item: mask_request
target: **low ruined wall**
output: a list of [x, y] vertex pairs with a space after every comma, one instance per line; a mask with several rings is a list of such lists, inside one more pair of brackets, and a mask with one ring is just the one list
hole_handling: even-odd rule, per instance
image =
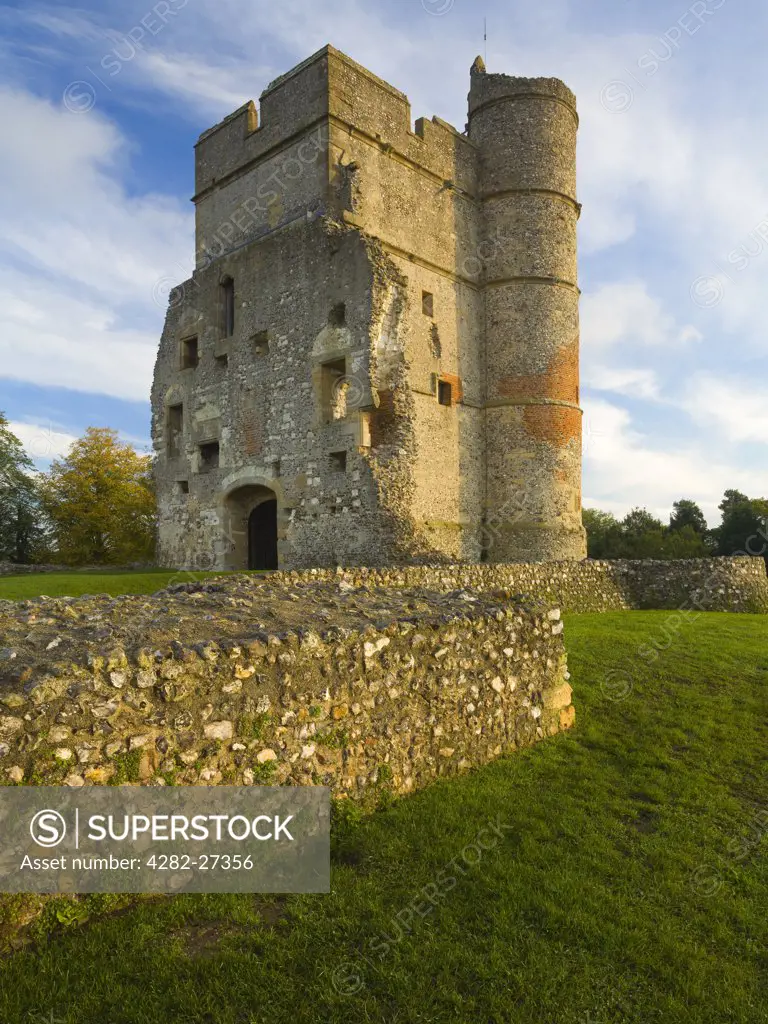
[[4, 561], [0, 561], [0, 577], [44, 573], [73, 571], [63, 566], [51, 565], [23, 564]]
[[[508, 592], [439, 594], [422, 589], [377, 592], [338, 580], [306, 583], [239, 576], [177, 586], [152, 597], [53, 599], [0, 603], [0, 785], [195, 784], [322, 784], [369, 807], [388, 793], [407, 793], [441, 776], [452, 775], [570, 727], [574, 719], [559, 610], [513, 602]], [[56, 929], [58, 923], [127, 906], [142, 898], [0, 895], [0, 953]]]
[[466, 588], [476, 592], [501, 588], [556, 604], [565, 612], [593, 612], [614, 610], [695, 608], [709, 611], [768, 612], [768, 577], [762, 557], [718, 557], [714, 558], [669, 561], [645, 560], [597, 560], [532, 563], [414, 566], [379, 568], [324, 569], [278, 573], [271, 577], [295, 580], [343, 579], [354, 585], [405, 587], [422, 586], [438, 591]]
[[378, 592], [354, 589], [346, 582], [299, 584], [241, 576], [178, 588], [151, 597], [56, 599], [0, 604], [0, 632], [7, 646], [0, 650], [0, 774], [6, 783], [77, 785], [143, 781], [158, 784], [324, 784], [336, 794], [367, 802], [383, 788], [402, 794], [440, 777], [487, 761], [568, 727], [574, 719], [559, 610], [513, 604], [510, 593], [438, 594], [424, 589]]

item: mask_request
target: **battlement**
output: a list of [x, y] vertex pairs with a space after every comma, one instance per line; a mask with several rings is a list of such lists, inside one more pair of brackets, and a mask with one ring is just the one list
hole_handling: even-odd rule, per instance
[[[261, 93], [259, 107], [251, 100], [201, 134], [196, 145], [196, 203], [214, 188], [287, 147], [303, 134], [329, 122], [365, 137], [446, 179], [454, 180], [457, 149], [463, 152], [462, 163], [470, 166], [474, 162], [476, 147], [464, 134], [438, 117], [419, 117], [414, 126], [409, 97], [329, 44], [272, 82]], [[471, 181], [465, 176], [463, 187], [471, 188]]]
[[328, 117], [328, 48], [324, 48], [292, 71], [275, 81], [261, 95], [259, 109], [251, 100], [201, 135], [196, 145], [196, 203], [212, 188], [246, 167], [267, 157]]
[[528, 78], [495, 73], [490, 74], [474, 67], [471, 77], [469, 100], [469, 112], [470, 118], [481, 108], [498, 101], [531, 98], [553, 99], [562, 103], [570, 109], [578, 121], [576, 110], [576, 98], [574, 94], [562, 80], [550, 77], [542, 77]]

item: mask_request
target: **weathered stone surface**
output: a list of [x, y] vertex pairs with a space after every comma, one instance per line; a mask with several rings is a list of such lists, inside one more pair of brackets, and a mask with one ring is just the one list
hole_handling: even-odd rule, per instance
[[[56, 599], [0, 605], [0, 625], [13, 639], [33, 691], [40, 680], [67, 680], [47, 703], [38, 705], [34, 720], [5, 716], [7, 756], [24, 772], [48, 782], [65, 782], [72, 763], [83, 764], [82, 784], [104, 784], [118, 771], [123, 781], [162, 784], [170, 771], [177, 783], [216, 785], [223, 781], [329, 785], [335, 793], [374, 802], [381, 786], [406, 793], [436, 778], [533, 742], [560, 729], [559, 712], [566, 698], [566, 664], [559, 620], [548, 615], [551, 606], [522, 601], [510, 590], [440, 592], [419, 587], [368, 586], [359, 576], [342, 589], [336, 576], [278, 574], [267, 579], [236, 576], [173, 587], [150, 598], [92, 598], [68, 602], [67, 662], [56, 669], [40, 658], [41, 638], [58, 628], [61, 605]], [[140, 686], [150, 648], [153, 652], [155, 686]], [[105, 624], [110, 625], [109, 650], [102, 647]], [[122, 687], [113, 687], [116, 670], [125, 678]], [[165, 681], [168, 669], [178, 669], [172, 684]], [[173, 702], [168, 703], [166, 687], [173, 686]]]
[[560, 711], [559, 720], [560, 728], [564, 730], [572, 727], [575, 721], [575, 708], [571, 706]]
[[209, 723], [204, 726], [204, 734], [208, 739], [225, 740], [231, 739], [234, 733], [233, 723], [230, 721], [218, 721]]
[[572, 688], [567, 682], [562, 685], [549, 691], [544, 698], [544, 706], [548, 708], [559, 709], [570, 705], [572, 696]]
[[579, 401], [575, 170], [577, 120], [574, 95], [557, 79], [470, 74], [469, 121], [465, 134], [438, 119], [421, 118], [413, 127], [408, 98], [332, 47], [326, 47], [269, 86], [261, 98], [270, 124], [256, 131], [257, 111], [251, 103], [202, 134], [196, 148], [196, 266], [192, 277], [173, 291], [159, 352], [152, 395], [162, 562], [170, 566], [244, 568], [249, 564], [249, 516], [270, 543], [269, 561], [262, 543], [252, 546], [259, 565], [288, 567], [401, 562], [582, 558], [586, 547], [580, 514], [581, 416]]

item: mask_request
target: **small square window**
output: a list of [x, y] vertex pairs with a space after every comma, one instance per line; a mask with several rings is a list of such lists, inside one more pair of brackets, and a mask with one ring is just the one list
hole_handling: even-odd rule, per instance
[[189, 484], [188, 480], [178, 480], [177, 483], [177, 489], [180, 494], [189, 494]]
[[336, 327], [341, 327], [345, 325], [346, 321], [346, 307], [344, 303], [339, 303], [334, 305], [329, 314], [329, 325]]
[[226, 369], [228, 366], [228, 354], [220, 354], [215, 357], [216, 366], [222, 369]]
[[198, 337], [192, 337], [181, 340], [181, 369], [188, 369], [198, 367], [199, 360]]
[[267, 331], [262, 331], [254, 334], [252, 341], [255, 354], [262, 356], [268, 355], [269, 351], [269, 336]]
[[450, 382], [439, 380], [437, 386], [437, 395], [439, 404], [446, 406], [452, 406], [452, 386]]
[[430, 318], [434, 316], [434, 305], [433, 294], [423, 290], [422, 295], [422, 313]]
[[333, 472], [345, 472], [347, 464], [347, 455], [346, 451], [339, 451], [330, 453], [329, 458], [330, 467]]
[[219, 464], [220, 446], [218, 441], [201, 444], [199, 447], [201, 471], [206, 471], [218, 468]]

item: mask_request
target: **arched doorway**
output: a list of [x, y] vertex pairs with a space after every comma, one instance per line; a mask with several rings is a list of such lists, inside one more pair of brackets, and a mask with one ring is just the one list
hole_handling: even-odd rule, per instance
[[264, 484], [248, 483], [236, 487], [227, 494], [224, 503], [224, 525], [228, 548], [225, 558], [225, 567], [239, 571], [250, 569], [278, 569], [278, 550], [279, 524], [278, 496], [277, 492]]
[[277, 499], [267, 499], [259, 503], [251, 512], [248, 519], [248, 568], [253, 570], [264, 569], [277, 569], [278, 565], [277, 534]]

